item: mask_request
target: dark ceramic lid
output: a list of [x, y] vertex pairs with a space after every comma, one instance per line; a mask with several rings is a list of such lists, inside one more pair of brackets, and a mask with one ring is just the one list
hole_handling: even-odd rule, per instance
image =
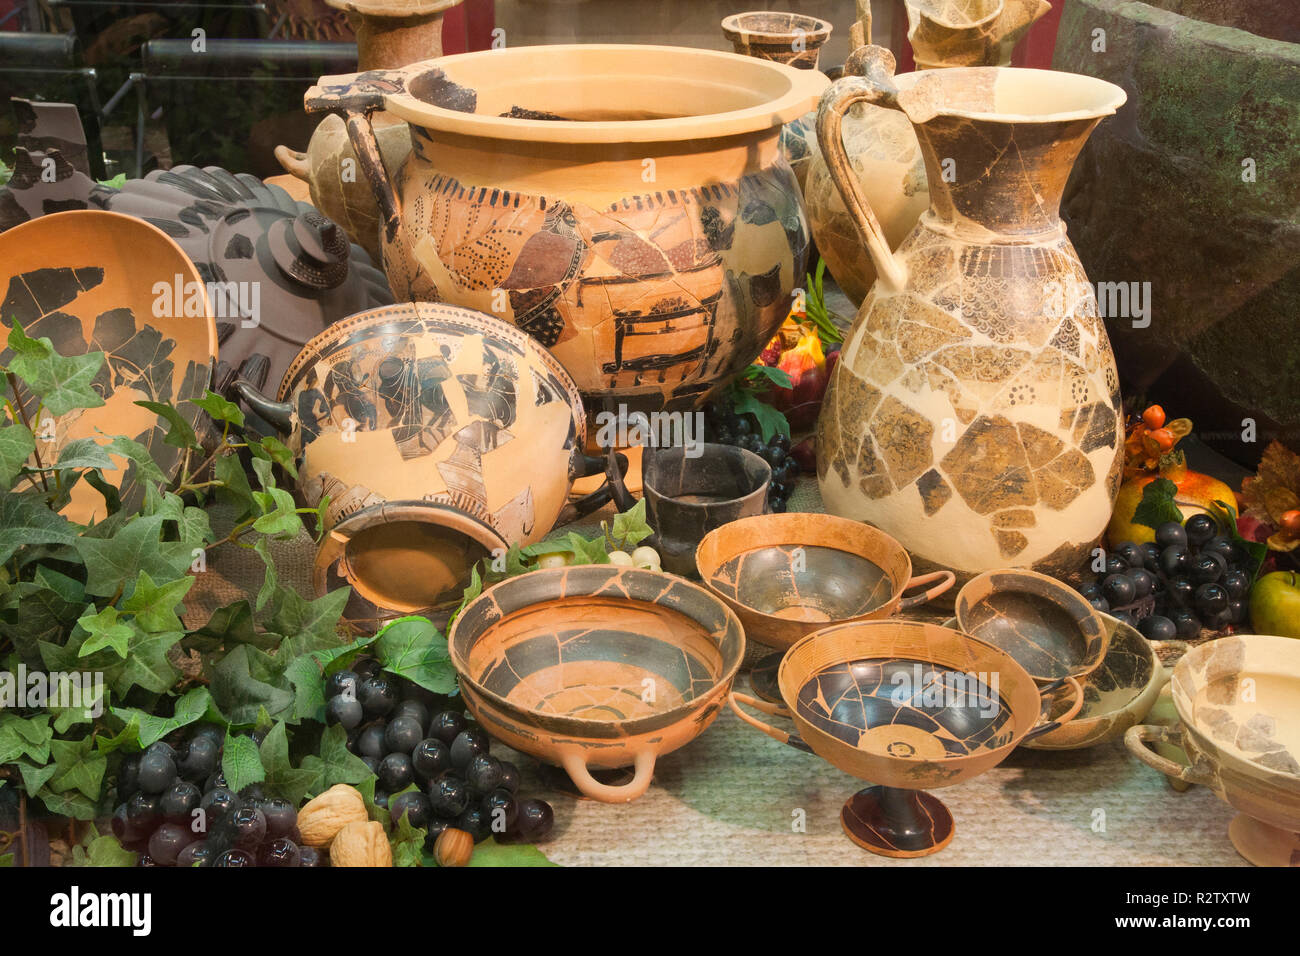
[[[335, 320], [393, 301], [386, 278], [360, 246], [351, 243], [345, 231], [309, 204], [293, 200], [286, 191], [248, 174], [233, 174], [217, 167], [180, 166], [149, 174], [145, 179], [127, 181], [120, 191], [99, 186], [91, 195], [91, 205], [140, 217], [170, 235], [193, 260], [208, 286], [216, 311], [221, 353], [213, 388], [234, 398], [232, 383], [240, 378], [260, 387], [275, 387], [302, 346]], [[215, 288], [212, 283], [236, 283]]]

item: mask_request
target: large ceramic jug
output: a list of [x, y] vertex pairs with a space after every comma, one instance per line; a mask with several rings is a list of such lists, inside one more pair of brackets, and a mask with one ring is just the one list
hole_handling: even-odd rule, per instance
[[[1121, 476], [1122, 422], [1116, 367], [1094, 294], [1058, 214], [1059, 200], [1074, 159], [1095, 125], [1126, 101], [1121, 87], [1075, 74], [1004, 68], [963, 68], [892, 76], [889, 51], [873, 48], [864, 77], [844, 77], [822, 98], [817, 131], [828, 165], [880, 274], [855, 320], [829, 385], [817, 429], [819, 482], [828, 512], [873, 523], [902, 542], [921, 566], [951, 568], [961, 580], [993, 567], [1026, 566], [1060, 577], [1076, 574], [1108, 521]], [[922, 147], [931, 188], [931, 205], [894, 254], [852, 171], [841, 138], [843, 116], [859, 102], [888, 107], [906, 114]]]
[[[962, 66], [1008, 66], [1014, 45], [1052, 6], [1045, 0], [905, 0], [910, 29], [908, 35], [918, 70]], [[930, 203], [922, 153], [905, 115], [859, 103], [844, 122], [844, 141], [854, 169], [892, 249], [896, 249]], [[853, 218], [845, 207], [819, 150], [813, 150], [803, 181], [810, 226], [816, 245], [840, 288], [855, 305], [861, 303], [877, 276], [872, 262], [858, 240]], [[859, 49], [871, 43], [869, 5], [859, 0], [859, 19], [850, 33], [854, 51], [844, 64], [843, 75], [864, 75]]]

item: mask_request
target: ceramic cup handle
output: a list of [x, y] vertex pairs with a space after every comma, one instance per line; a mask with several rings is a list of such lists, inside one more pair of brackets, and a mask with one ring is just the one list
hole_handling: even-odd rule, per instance
[[578, 789], [587, 797], [606, 803], [624, 803], [637, 799], [647, 791], [652, 779], [657, 755], [651, 750], [647, 749], [638, 752], [634, 760], [634, 776], [630, 782], [621, 786], [603, 784], [594, 779], [587, 767], [584, 757], [578, 753], [568, 753], [562, 759], [562, 766]]
[[1066, 677], [1046, 685], [1040, 688], [1040, 696], [1046, 704], [1049, 695], [1063, 685], [1067, 685], [1073, 690], [1073, 702], [1068, 710], [1058, 718], [1035, 726], [1021, 739], [1022, 743], [1051, 732], [1072, 720], [1080, 712], [1083, 702], [1083, 688], [1077, 679], [1073, 677]]
[[[561, 527], [599, 508], [617, 496], [613, 482], [608, 476], [606, 481], [594, 491], [565, 505], [554, 523], [554, 527]], [[603, 473], [610, 474], [606, 470], [606, 459], [598, 456], [589, 456], [579, 451], [574, 454], [570, 469], [570, 481]], [[620, 453], [615, 455], [611, 452], [610, 467], [621, 483], [629, 467], [628, 457]], [[620, 510], [627, 510], [619, 503]]]
[[899, 605], [900, 610], [906, 610], [924, 604], [947, 591], [954, 585], [956, 578], [954, 573], [949, 570], [944, 570], [913, 577], [903, 586], [903, 592], [925, 585], [935, 584], [920, 594], [903, 598]]
[[1186, 749], [1183, 742], [1183, 731], [1181, 727], [1174, 728], [1151, 725], [1136, 725], [1127, 731], [1124, 738], [1125, 747], [1142, 762], [1171, 778], [1189, 783], [1200, 784], [1218, 790], [1218, 776], [1207, 766], [1202, 763], [1187, 765], [1178, 763], [1155, 752], [1146, 745], [1150, 743], [1163, 743]]
[[[865, 45], [854, 52], [845, 66], [845, 76], [835, 82], [822, 96], [817, 117], [817, 137], [827, 164], [828, 172], [842, 198], [859, 235], [875, 264], [879, 281], [894, 290], [903, 290], [907, 275], [906, 267], [894, 254], [860, 184], [843, 143], [842, 128], [844, 115], [858, 103], [898, 109], [898, 90], [893, 86], [894, 57], [887, 49]], [[857, 71], [862, 75], [848, 75]]]
[[774, 716], [789, 717], [789, 712], [783, 705], [767, 702], [732, 690], [728, 695], [728, 702], [734, 713], [747, 723], [775, 740], [811, 754], [811, 749], [803, 739], [797, 735], [779, 729], [756, 718], [742, 710], [739, 704], [743, 703], [757, 710]]
[[400, 219], [400, 208], [397, 196], [383, 163], [371, 121], [373, 113], [384, 108], [387, 95], [404, 92], [405, 71], [375, 70], [356, 74], [321, 77], [317, 85], [311, 87], [303, 98], [306, 113], [332, 112], [343, 118], [359, 165], [372, 189], [383, 221], [386, 240], [391, 242], [395, 238]]

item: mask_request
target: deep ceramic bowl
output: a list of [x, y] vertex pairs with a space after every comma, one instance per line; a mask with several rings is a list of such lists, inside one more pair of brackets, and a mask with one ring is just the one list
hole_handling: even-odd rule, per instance
[[959, 629], [1006, 651], [1038, 681], [1045, 683], [1068, 677], [1082, 678], [1100, 666], [1107, 652], [1111, 632], [1103, 626], [1100, 614], [1072, 588], [1049, 576], [1027, 570], [1011, 569], [984, 572], [969, 581], [956, 596], [955, 611]]
[[[1176, 728], [1146, 725], [1129, 728], [1124, 743], [1137, 758], [1169, 776], [1210, 787], [1239, 813], [1230, 824], [1229, 835], [1240, 854], [1255, 865], [1300, 867], [1300, 640], [1264, 635], [1236, 635], [1212, 640], [1189, 651], [1175, 666], [1170, 686], [1180, 725]], [[1146, 748], [1146, 742], [1167, 743], [1184, 748], [1191, 764], [1183, 766]]]
[[[689, 742], [711, 723], [729, 691], [744, 652], [744, 635], [739, 621], [723, 603], [698, 586], [661, 572], [599, 564], [531, 572], [496, 584], [465, 607], [450, 629], [449, 649], [468, 708], [491, 734], [514, 748], [563, 767], [584, 795], [607, 802], [626, 802], [641, 796], [650, 784], [656, 758]], [[633, 780], [623, 787], [597, 783], [588, 768], [636, 767]]]
[[[950, 588], [954, 575], [945, 571], [913, 577], [909, 555], [893, 538], [866, 524], [829, 515], [810, 513], [766, 514], [731, 522], [707, 534], [696, 551], [696, 561], [703, 583], [737, 613], [750, 640], [782, 650], [827, 624], [887, 618], [900, 609], [917, 606]], [[924, 585], [932, 585], [922, 593], [904, 598], [905, 590]]]
[[[1161, 652], [1185, 653], [1190, 647], [1183, 641], [1148, 641], [1134, 628], [1102, 613], [1101, 621], [1109, 636], [1108, 650], [1102, 664], [1080, 680], [1083, 688], [1083, 705], [1075, 718], [1059, 728], [1023, 743], [1029, 749], [1056, 750], [1082, 749], [1121, 738], [1128, 729], [1144, 720], [1170, 678], [1173, 664], [1162, 664]], [[1054, 718], [1074, 701], [1067, 687], [1061, 687], [1049, 707], [1048, 716]]]

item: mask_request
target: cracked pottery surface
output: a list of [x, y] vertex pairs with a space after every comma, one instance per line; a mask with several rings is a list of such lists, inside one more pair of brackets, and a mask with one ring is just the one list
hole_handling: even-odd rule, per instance
[[[636, 763], [643, 793], [655, 758], [688, 743], [709, 726], [720, 709], [744, 654], [744, 632], [734, 614], [707, 591], [676, 576], [647, 570], [591, 565], [540, 571], [501, 582], [474, 599], [457, 618], [449, 633], [449, 653], [461, 679], [461, 692], [474, 715], [494, 737], [519, 750], [564, 767], [582, 787], [586, 768], [620, 768]], [[620, 801], [641, 795], [628, 790], [612, 797]]]
[[[818, 73], [733, 54], [671, 47], [582, 45], [513, 48], [454, 56], [397, 70], [325, 78], [307, 96], [308, 109], [351, 115], [360, 158], [385, 211], [384, 262], [395, 296], [445, 301], [495, 314], [533, 335], [557, 356], [587, 398], [628, 403], [643, 409], [691, 407], [753, 359], [788, 312], [790, 293], [804, 276], [809, 237], [797, 183], [776, 142], [782, 123], [806, 112], [829, 81]], [[394, 179], [387, 179], [362, 117], [381, 108], [411, 123], [412, 153]]]
[[[818, 475], [827, 511], [877, 525], [907, 546], [918, 568], [951, 568], [961, 581], [993, 568], [1029, 567], [1057, 577], [1075, 575], [1104, 529], [1121, 479], [1122, 441], [1121, 400], [1114, 360], [1094, 295], [1058, 215], [1059, 198], [1075, 156], [1095, 124], [1123, 103], [1123, 91], [1111, 84], [1070, 74], [996, 68], [926, 71], [893, 88], [887, 73], [893, 59], [880, 50], [869, 78], [846, 78], [838, 83], [847, 103], [869, 98], [893, 101], [909, 116], [925, 149], [933, 189], [930, 208], [894, 254], [872, 239], [892, 275], [877, 282], [859, 311], [831, 380], [818, 423]], [[956, 182], [942, 182], [937, 168], [944, 157], [955, 161]]]
[[[164, 473], [172, 476], [180, 466], [179, 450], [163, 441], [171, 427], [136, 401], [171, 402], [192, 427], [200, 420], [201, 410], [188, 400], [201, 398], [208, 387], [218, 349], [217, 332], [201, 275], [177, 243], [155, 226], [127, 215], [96, 210], [76, 210], [45, 215], [0, 234], [0, 258], [7, 277], [0, 293], [0, 326], [7, 337], [10, 322], [17, 321], [30, 338], [49, 338], [57, 352], [67, 356], [102, 350], [105, 359], [91, 386], [105, 402], [97, 408], [76, 409], [53, 419], [53, 442], [41, 442], [41, 457], [48, 463], [74, 440], [124, 434], [145, 446]], [[83, 481], [72, 489], [70, 501], [62, 513], [71, 520], [83, 523], [106, 518], [104, 496]], [[138, 507], [144, 488], [133, 483], [137, 465], [122, 456], [110, 455], [117, 468], [104, 471], [103, 480], [119, 489], [124, 508]], [[21, 398], [30, 418], [37, 411], [38, 400], [25, 389]], [[179, 295], [171, 306], [160, 301], [156, 283]], [[0, 349], [0, 365], [12, 360], [8, 347]]]
[[[737, 54], [775, 61], [806, 70], [817, 70], [821, 47], [831, 35], [833, 28], [830, 22], [802, 14], [770, 11], [753, 11], [728, 16], [722, 20], [722, 30]], [[795, 174], [801, 190], [805, 187], [809, 167], [817, 152], [816, 133], [816, 111], [813, 110], [787, 122], [781, 130], [780, 147]]]
[[[90, 173], [85, 134], [76, 107], [71, 104], [42, 102], [13, 97], [11, 101], [17, 125], [17, 141], [10, 179], [0, 190], [0, 232], [49, 213], [87, 208], [89, 194], [96, 184]], [[54, 172], [52, 181], [48, 178], [47, 170]]]
[[549, 531], [567, 500], [572, 464], [585, 440], [585, 415], [575, 386], [558, 362], [532, 339], [507, 323], [453, 306], [420, 302], [373, 309], [337, 323], [308, 343], [286, 373], [277, 396], [292, 407], [296, 423], [287, 443], [299, 460], [299, 486], [308, 507], [329, 496], [326, 537], [317, 564], [317, 588], [350, 584], [380, 607], [411, 610], [427, 606], [458, 588], [474, 561], [495, 547], [538, 541]]
[[[863, 103], [854, 106], [844, 123], [843, 138], [852, 168], [881, 224], [891, 249], [897, 248], [929, 205], [927, 173], [919, 144], [909, 121], [898, 112]], [[1009, 65], [1013, 47], [1035, 21], [1051, 8], [1045, 0], [906, 0], [910, 38], [918, 71], [945, 67]], [[854, 222], [830, 175], [824, 156], [816, 149], [807, 167], [805, 194], [811, 231], [818, 249], [840, 286], [855, 305], [861, 304], [876, 278], [876, 269], [860, 239]], [[845, 63], [844, 75], [862, 75], [862, 60], [854, 52]], [[895, 77], [901, 86], [911, 74]]]
[[961, 589], [954, 604], [959, 629], [1007, 652], [1039, 682], [1052, 682], [1067, 677], [1083, 677], [1099, 667], [1106, 656], [1112, 631], [1104, 626], [1101, 615], [1072, 588], [1048, 576], [1024, 571], [992, 571], [976, 576]]

